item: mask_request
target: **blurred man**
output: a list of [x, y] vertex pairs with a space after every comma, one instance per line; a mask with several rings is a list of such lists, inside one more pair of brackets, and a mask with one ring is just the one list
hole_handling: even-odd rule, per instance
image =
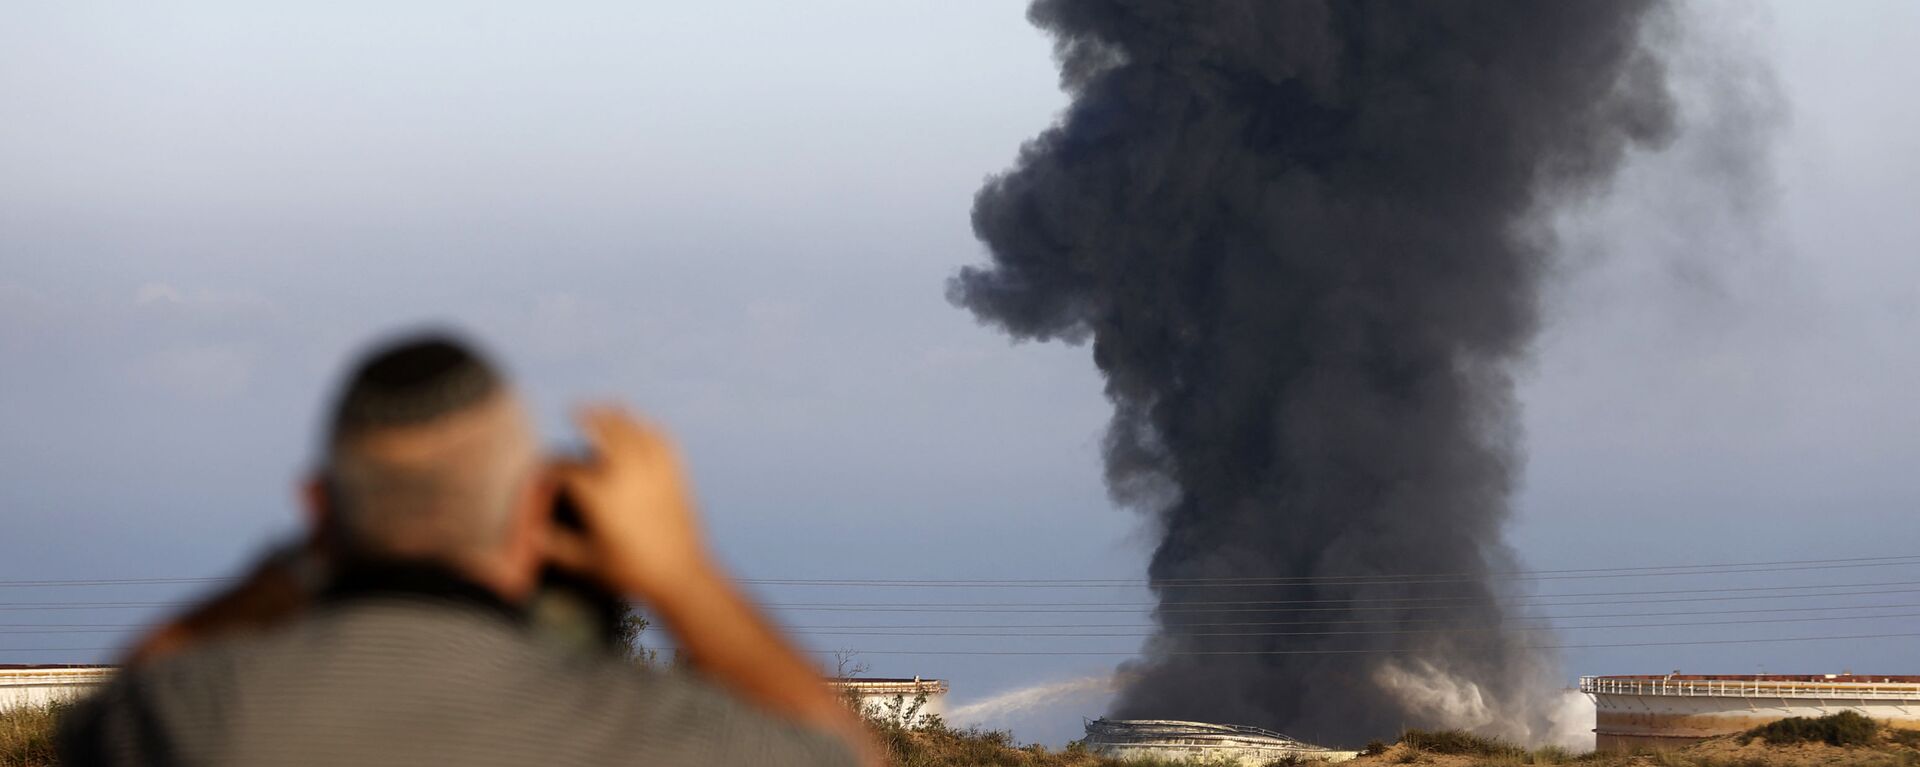
[[[771, 628], [718, 568], [704, 547], [675, 450], [659, 432], [614, 408], [588, 409], [578, 419], [593, 456], [582, 462], [556, 465], [543, 457], [523, 405], [489, 364], [453, 341], [428, 337], [399, 343], [374, 354], [351, 375], [333, 411], [322, 469], [306, 490], [317, 568], [271, 562], [254, 578], [143, 641], [119, 679], [67, 717], [61, 746], [66, 765], [202, 764], [367, 765], [459, 764], [836, 765], [875, 762], [857, 717], [824, 686], [813, 667]], [[533, 631], [526, 611], [550, 562], [586, 576], [610, 591], [642, 600], [677, 633], [696, 675], [638, 669], [614, 654], [559, 653]], [[579, 528], [554, 525], [555, 496], [563, 491], [579, 510]]]

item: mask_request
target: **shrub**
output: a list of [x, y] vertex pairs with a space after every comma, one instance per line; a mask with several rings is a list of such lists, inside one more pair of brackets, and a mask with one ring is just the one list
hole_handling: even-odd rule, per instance
[[1651, 757], [1652, 762], [1659, 767], [1697, 767], [1692, 760], [1674, 751], [1663, 749], [1659, 749], [1652, 752]]
[[56, 721], [67, 706], [60, 704], [44, 707], [23, 707], [0, 712], [0, 767], [40, 767], [55, 764], [53, 737]]
[[1432, 731], [1411, 729], [1402, 734], [1400, 741], [1415, 749], [1440, 754], [1492, 757], [1524, 758], [1527, 754], [1526, 750], [1506, 741], [1459, 730]]
[[1787, 744], [1809, 742], [1822, 742], [1836, 746], [1856, 746], [1872, 744], [1879, 730], [1879, 723], [1854, 711], [1844, 711], [1816, 718], [1791, 717], [1775, 721], [1749, 731], [1748, 736], [1762, 738], [1770, 744]]
[[1389, 745], [1379, 740], [1374, 740], [1367, 743], [1360, 753], [1365, 756], [1376, 756], [1384, 753], [1389, 749]]

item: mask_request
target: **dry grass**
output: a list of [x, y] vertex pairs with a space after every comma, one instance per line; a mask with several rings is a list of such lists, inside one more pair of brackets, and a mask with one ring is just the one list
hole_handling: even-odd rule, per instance
[[1528, 751], [1497, 741], [1461, 733], [1414, 731], [1393, 744], [1373, 744], [1345, 767], [1388, 767], [1392, 765], [1420, 765], [1424, 767], [1518, 767], [1522, 765], [1566, 765], [1570, 767], [1920, 767], [1920, 732], [1890, 728], [1850, 713], [1767, 726], [1741, 734], [1716, 738], [1677, 749], [1628, 753], [1595, 752], [1577, 755], [1551, 747]]
[[[1524, 767], [1530, 765], [1565, 765], [1569, 767], [1920, 767], [1920, 732], [1876, 726], [1864, 737], [1857, 722], [1841, 719], [1823, 724], [1818, 720], [1717, 738], [1675, 750], [1626, 754], [1608, 753], [1573, 754], [1552, 746], [1529, 751], [1509, 743], [1460, 732], [1410, 731], [1393, 744], [1370, 744], [1362, 755], [1342, 767], [1381, 767], [1404, 764], [1432, 767]], [[1061, 750], [1016, 743], [1008, 732], [949, 728], [935, 717], [926, 726], [907, 727], [881, 720], [870, 721], [874, 732], [897, 767], [1175, 767], [1192, 763], [1172, 761], [1124, 762], [1095, 755], [1073, 743]], [[61, 707], [21, 709], [0, 713], [0, 767], [51, 767], [56, 764], [51, 738]], [[1848, 742], [1853, 745], [1832, 745], [1830, 741]], [[1310, 761], [1283, 766], [1302, 767]]]
[[1458, 730], [1433, 731], [1413, 729], [1403, 733], [1399, 742], [1411, 749], [1426, 753], [1463, 756], [1482, 757], [1493, 761], [1510, 760], [1520, 764], [1529, 754], [1525, 749], [1506, 741]]
[[57, 718], [64, 706], [21, 708], [0, 712], [0, 767], [46, 767], [55, 764], [53, 734]]
[[927, 725], [909, 728], [883, 721], [869, 721], [887, 753], [891, 764], [900, 767], [1168, 767], [1189, 764], [1184, 762], [1142, 761], [1124, 762], [1095, 755], [1074, 743], [1059, 751], [1036, 745], [1018, 745], [1008, 732], [972, 729], [959, 730], [948, 727], [936, 719]]
[[1881, 727], [1879, 723], [1854, 711], [1844, 711], [1816, 718], [1791, 717], [1778, 720], [1752, 730], [1747, 735], [1762, 738], [1769, 743], [1778, 745], [1813, 742], [1821, 742], [1836, 746], [1860, 746], [1871, 745], [1879, 739]]
[[[885, 748], [891, 765], [899, 767], [1199, 767], [1224, 763], [1174, 759], [1139, 759], [1123, 760], [1095, 755], [1077, 742], [1057, 750], [1038, 745], [1018, 745], [1006, 731], [950, 728], [934, 716], [921, 726], [904, 727], [885, 719], [869, 718], [869, 725]], [[1305, 758], [1275, 760], [1264, 767], [1322, 767], [1323, 762]]]

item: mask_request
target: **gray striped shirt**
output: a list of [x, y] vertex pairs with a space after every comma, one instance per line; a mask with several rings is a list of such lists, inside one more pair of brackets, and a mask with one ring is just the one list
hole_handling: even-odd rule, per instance
[[852, 755], [837, 740], [763, 714], [688, 673], [643, 670], [611, 656], [568, 658], [542, 647], [524, 627], [482, 605], [391, 595], [328, 606], [276, 632], [219, 640], [125, 673], [67, 717], [61, 739], [64, 765], [461, 765], [852, 765]]

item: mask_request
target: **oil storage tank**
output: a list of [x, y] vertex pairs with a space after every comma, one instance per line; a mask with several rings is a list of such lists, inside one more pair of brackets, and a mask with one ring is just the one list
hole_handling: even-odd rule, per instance
[[0, 713], [14, 708], [37, 707], [76, 699], [85, 695], [109, 681], [117, 668], [109, 666], [52, 664], [0, 664]]
[[1622, 751], [1679, 747], [1709, 737], [1735, 733], [1787, 717], [1817, 717], [1850, 710], [1897, 727], [1920, 729], [1920, 676], [1833, 674], [1804, 675], [1672, 675], [1585, 676], [1580, 679], [1580, 690], [1594, 701], [1596, 709], [1596, 749]]
[[849, 699], [864, 716], [888, 719], [905, 726], [917, 726], [936, 716], [946, 716], [946, 702], [949, 686], [945, 680], [915, 678], [888, 678], [842, 677], [829, 679], [828, 684], [840, 695]]
[[1278, 761], [1312, 760], [1334, 762], [1352, 758], [1357, 752], [1335, 750], [1302, 742], [1280, 733], [1248, 726], [1173, 720], [1117, 720], [1101, 718], [1085, 722], [1084, 746], [1096, 754], [1125, 761], [1148, 760], [1172, 761], [1187, 760], [1208, 764], [1266, 765]]

